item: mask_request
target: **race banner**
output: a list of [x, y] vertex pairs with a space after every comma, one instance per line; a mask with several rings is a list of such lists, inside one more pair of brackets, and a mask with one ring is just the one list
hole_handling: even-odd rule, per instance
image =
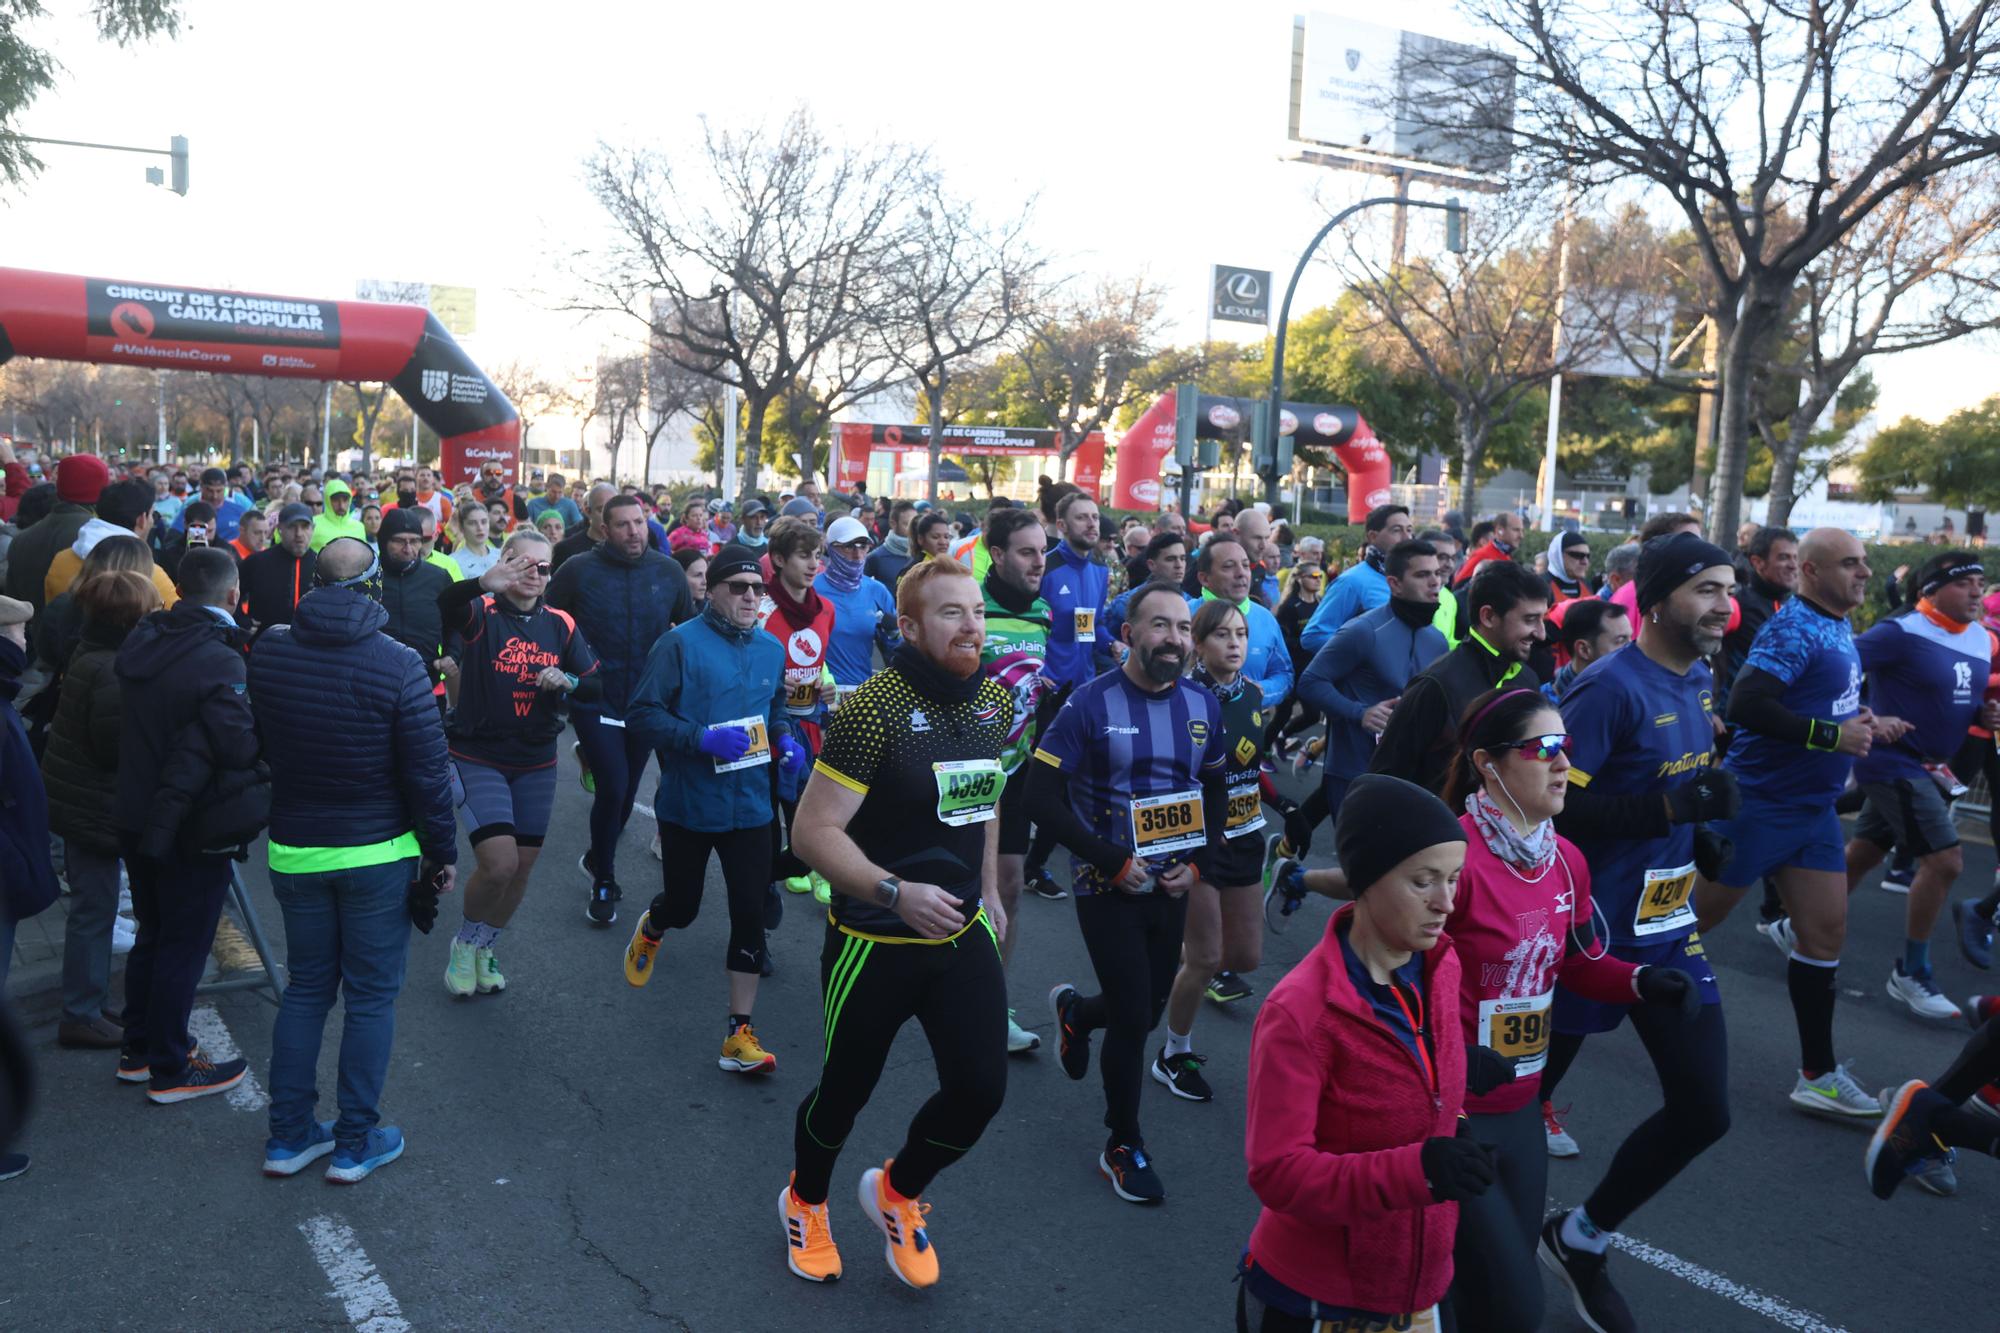
[[[837, 487], [844, 490], [866, 480], [871, 452], [900, 454], [929, 451], [929, 426], [858, 423], [840, 423], [835, 427], [838, 456]], [[1051, 476], [1060, 448], [1060, 433], [1051, 429], [989, 426], [945, 426], [940, 439], [940, 456], [977, 457], [1047, 457]], [[1092, 432], [1079, 445], [1070, 458], [1069, 479], [1090, 495], [1096, 496], [1101, 480], [1105, 443], [1102, 433]]]

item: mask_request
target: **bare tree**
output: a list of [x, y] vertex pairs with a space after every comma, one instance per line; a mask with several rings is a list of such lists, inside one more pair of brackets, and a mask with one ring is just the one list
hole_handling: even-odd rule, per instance
[[[1871, 0], [1810, 0], [1789, 7], [1772, 0], [1471, 0], [1499, 47], [1515, 52], [1523, 103], [1511, 126], [1512, 141], [1534, 159], [1588, 182], [1634, 177], [1662, 188], [1696, 238], [1714, 300], [1722, 379], [1716, 464], [1707, 518], [1711, 540], [1726, 541], [1737, 526], [1750, 436], [1757, 352], [1784, 320], [1794, 286], [1821, 257], [1901, 193], [2000, 156], [2000, 0], [1882, 5]], [[1463, 99], [1464, 119], [1486, 133], [1502, 127], [1514, 109], [1511, 78], [1506, 93]]]
[[1104, 426], [1129, 402], [1155, 393], [1191, 373], [1193, 365], [1158, 356], [1164, 326], [1162, 289], [1142, 276], [1121, 280], [1105, 280], [1086, 292], [1071, 297], [1025, 325], [1016, 354], [1023, 374], [1022, 394], [1059, 432], [1058, 478], [1066, 477], [1070, 458], [1088, 435]]
[[754, 482], [760, 464], [766, 414], [780, 397], [803, 404], [792, 410], [821, 417], [881, 387], [893, 370], [877, 328], [885, 266], [895, 255], [895, 234], [925, 162], [921, 153], [899, 145], [830, 143], [802, 107], [773, 130], [722, 130], [706, 121], [693, 152], [602, 146], [586, 165], [587, 182], [612, 224], [606, 242], [571, 255], [566, 266], [581, 293], [563, 303], [570, 310], [639, 321], [664, 355], [690, 370], [738, 388], [745, 404], [744, 448], [747, 473]]
[[364, 474], [373, 474], [373, 446], [375, 431], [390, 396], [390, 386], [386, 383], [377, 383], [371, 396], [366, 384], [359, 382], [346, 382], [346, 386], [356, 397], [356, 423], [354, 439], [361, 449], [361, 468]]
[[[647, 356], [643, 353], [625, 352], [601, 354], [598, 359], [589, 419], [600, 419], [605, 423], [611, 454], [608, 476], [613, 483], [617, 482], [620, 450], [630, 427], [644, 423], [648, 385]], [[649, 438], [646, 442], [648, 453], [652, 442]]]
[[516, 408], [521, 422], [521, 447], [524, 452], [530, 445], [532, 428], [545, 416], [567, 414], [581, 410], [581, 400], [568, 379], [533, 363], [515, 360], [498, 367], [491, 378]]

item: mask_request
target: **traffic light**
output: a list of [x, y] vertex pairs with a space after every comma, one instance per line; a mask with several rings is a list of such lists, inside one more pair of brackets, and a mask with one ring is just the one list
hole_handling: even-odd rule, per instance
[[1460, 254], [1465, 253], [1464, 221], [1465, 210], [1456, 196], [1446, 200], [1445, 211], [1446, 232], [1445, 247], [1449, 253]]
[[188, 194], [189, 178], [189, 141], [185, 136], [175, 135], [170, 140], [171, 178], [171, 189], [177, 194], [184, 197]]

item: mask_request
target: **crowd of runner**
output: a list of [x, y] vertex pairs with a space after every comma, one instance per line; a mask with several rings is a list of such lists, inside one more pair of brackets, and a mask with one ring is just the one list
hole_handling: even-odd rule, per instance
[[[187, 1024], [236, 864], [263, 835], [291, 973], [273, 1036], [265, 1173], [358, 1182], [405, 1150], [378, 1112], [411, 928], [428, 933], [458, 889], [441, 984], [468, 1001], [509, 987], [499, 959], [548, 835], [565, 732], [591, 805], [579, 906], [593, 928], [616, 926], [633, 871], [617, 855], [652, 758], [660, 886], [631, 921], [623, 980], [701, 964], [677, 948], [717, 863], [727, 924], [718, 1068], [756, 1078], [778, 1067], [754, 1017], [772, 932], [793, 900], [823, 917], [821, 1065], [795, 1113], [792, 1167], [777, 1199], [790, 1271], [822, 1283], [844, 1272], [830, 1196], [841, 1153], [903, 1027], [921, 1025], [938, 1078], [895, 1153], [854, 1184], [892, 1273], [915, 1289], [940, 1279], [924, 1198], [1001, 1108], [1009, 1059], [1039, 1050], [1008, 994], [1025, 892], [1072, 900], [1091, 969], [1049, 992], [1053, 1058], [1077, 1082], [1097, 1067], [1105, 1133], [1094, 1160], [1118, 1199], [1159, 1204], [1173, 1169], [1147, 1146], [1142, 1094], [1211, 1101], [1194, 1032], [1202, 1005], [1251, 998], [1265, 940], [1331, 898], [1319, 941], [1261, 1000], [1246, 1083], [1246, 1166], [1262, 1212], [1237, 1257], [1240, 1329], [1536, 1329], [1545, 1318], [1537, 1255], [1595, 1330], [1638, 1328], [1607, 1263], [1611, 1235], [1729, 1130], [1728, 1045], [1720, 990], [1701, 941], [1755, 887], [1761, 933], [1783, 952], [1801, 1052], [1789, 1098], [1803, 1112], [1872, 1126], [1864, 1167], [1873, 1192], [1955, 1192], [1957, 1150], [2000, 1154], [2000, 1012], [1943, 995], [1929, 957], [1940, 917], [1971, 964], [1990, 968], [2000, 891], [1957, 897], [1959, 774], [1995, 776], [2000, 654], [1978, 553], [1944, 549], [1891, 580], [1892, 613], [1857, 638], [1848, 625], [1874, 577], [1859, 541], [1841, 531], [1746, 530], [1735, 553], [1703, 541], [1689, 515], [1659, 515], [1594, 572], [1586, 539], [1566, 532], [1530, 560], [1519, 516], [1421, 529], [1401, 505], [1373, 510], [1351, 566], [1254, 506], [1108, 521], [1087, 492], [1046, 481], [1034, 505], [949, 506], [798, 491], [734, 501], [483, 472], [453, 488], [426, 467], [334, 476], [288, 467], [180, 470], [72, 455], [41, 469], [2, 444], [0, 686], [14, 698], [0, 741], [0, 977], [17, 923], [69, 892], [59, 1044], [115, 1054], [115, 1078], [171, 1103], [237, 1087], [248, 1061], [205, 1054]], [[1849, 891], [1892, 856], [1909, 896], [1905, 939], [1884, 986], [1918, 1020], [1971, 1022], [1976, 1034], [1947, 1070], [1873, 1095], [1854, 1080], [1833, 1039]], [[1660, 1076], [1662, 1106], [1629, 1132], [1580, 1206], [1547, 1213], [1547, 1160], [1580, 1152], [1555, 1102], [1590, 1037], [1630, 1022]], [[315, 1120], [315, 1072], [326, 1016], [345, 991], [336, 1119]], [[1338, 868], [1305, 867], [1317, 826], [1329, 822]], [[1315, 778], [1303, 802], [1279, 793], [1282, 766]], [[112, 954], [129, 949], [122, 1006], [111, 997]]]

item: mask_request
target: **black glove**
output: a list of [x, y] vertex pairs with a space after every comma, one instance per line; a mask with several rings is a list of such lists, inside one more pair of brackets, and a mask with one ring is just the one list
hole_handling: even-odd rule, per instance
[[1698, 873], [1704, 878], [1712, 882], [1719, 881], [1721, 872], [1733, 858], [1734, 845], [1732, 840], [1714, 832], [1708, 827], [1699, 825], [1694, 829], [1693, 848], [1694, 864]]
[[1310, 848], [1312, 837], [1312, 826], [1297, 806], [1283, 812], [1283, 820], [1285, 840], [1295, 858], [1303, 860]]
[[1734, 774], [1725, 769], [1710, 766], [1687, 782], [1668, 791], [1666, 797], [1671, 822], [1675, 824], [1694, 823], [1711, 820], [1725, 820], [1734, 817], [1740, 809], [1740, 794]]
[[421, 860], [417, 879], [412, 882], [407, 893], [407, 906], [412, 923], [420, 933], [428, 934], [437, 920], [443, 865], [425, 860]]
[[1434, 1137], [1423, 1142], [1420, 1155], [1427, 1186], [1436, 1202], [1460, 1201], [1481, 1196], [1495, 1180], [1495, 1167], [1488, 1148], [1469, 1139]]
[[1702, 1006], [1701, 994], [1691, 977], [1686, 973], [1674, 968], [1647, 965], [1640, 968], [1636, 974], [1635, 989], [1641, 1001], [1647, 1004], [1678, 1008], [1681, 1017], [1688, 1022], [1699, 1017]]
[[1515, 1077], [1515, 1060], [1487, 1047], [1474, 1045], [1466, 1049], [1466, 1078], [1468, 1095], [1476, 1097], [1489, 1093], [1512, 1082]]

